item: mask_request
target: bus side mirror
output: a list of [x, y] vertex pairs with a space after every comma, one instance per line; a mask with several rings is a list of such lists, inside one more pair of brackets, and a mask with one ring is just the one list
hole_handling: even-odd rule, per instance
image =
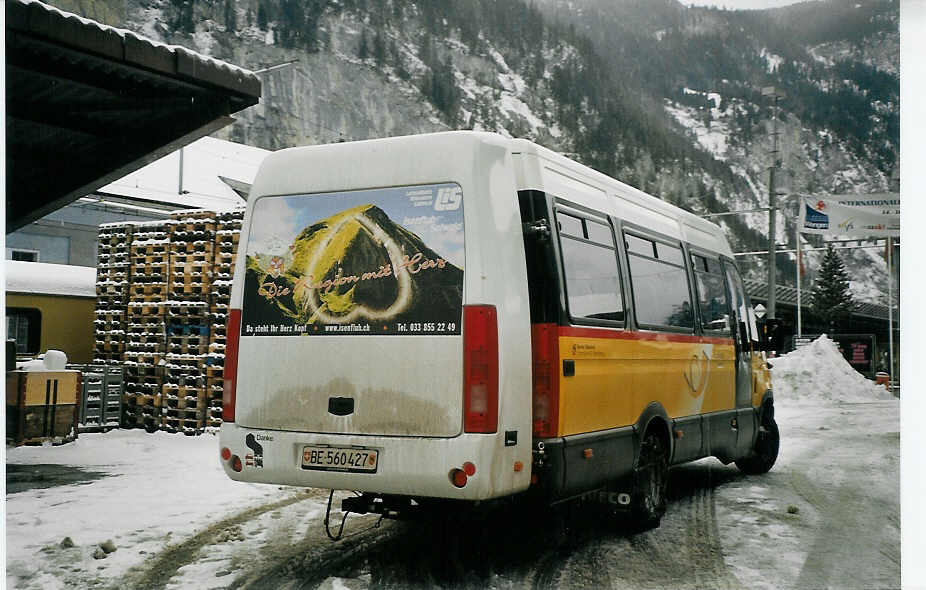
[[776, 345], [778, 338], [778, 331], [782, 324], [781, 320], [777, 318], [765, 318], [760, 329], [761, 336], [760, 341], [761, 350], [768, 352], [769, 351], [778, 350], [779, 347]]
[[739, 322], [738, 326], [739, 328], [739, 337], [744, 347], [748, 347], [749, 339], [748, 329], [746, 322]]
[[538, 239], [540, 241], [548, 240], [551, 236], [551, 231], [545, 219], [541, 219], [533, 222], [522, 223], [523, 232], [526, 237]]

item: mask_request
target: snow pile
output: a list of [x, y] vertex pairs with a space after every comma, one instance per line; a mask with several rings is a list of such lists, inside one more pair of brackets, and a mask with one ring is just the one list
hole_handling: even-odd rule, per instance
[[838, 350], [836, 343], [823, 334], [810, 344], [789, 353], [779, 358], [771, 359], [773, 390], [776, 400], [812, 401], [859, 402], [896, 399], [881, 385], [877, 385], [853, 369]]

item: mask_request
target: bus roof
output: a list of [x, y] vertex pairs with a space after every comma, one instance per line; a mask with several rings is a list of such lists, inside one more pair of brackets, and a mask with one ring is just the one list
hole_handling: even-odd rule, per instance
[[539, 190], [661, 233], [722, 254], [732, 257], [732, 252], [721, 228], [715, 224], [678, 207], [572, 160], [558, 153], [523, 139], [511, 140], [511, 153], [521, 161], [517, 169], [518, 190]]
[[[385, 138], [335, 144], [284, 149], [269, 155], [262, 164], [252, 195], [288, 194], [294, 191], [305, 175], [305, 158], [311, 158], [315, 171], [312, 178], [318, 191], [338, 190], [347, 178], [356, 183], [363, 183], [375, 178], [387, 184], [392, 180], [361, 169], [336, 167], [339, 173], [320, 173], [316, 170], [330, 170], [341, 159], [349, 156], [380, 158], [384, 149], [396, 154], [397, 161], [411, 160], [404, 156], [426, 152], [447, 161], [470, 149], [479, 154], [475, 161], [494, 162], [500, 148], [512, 155], [516, 190], [538, 190], [637, 225], [716, 253], [732, 257], [732, 252], [722, 229], [713, 223], [528, 140], [507, 138], [495, 133], [467, 131], [448, 131], [436, 133]], [[449, 145], [459, 149], [451, 155]]]

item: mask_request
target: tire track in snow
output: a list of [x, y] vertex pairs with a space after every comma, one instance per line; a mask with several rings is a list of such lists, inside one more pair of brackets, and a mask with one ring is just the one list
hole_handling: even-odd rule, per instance
[[[736, 470], [725, 468], [717, 471], [711, 464], [676, 467], [670, 473], [670, 504], [659, 528], [639, 534], [623, 532], [614, 538], [603, 540], [600, 545], [584, 549], [572, 558], [573, 563], [589, 563], [591, 558], [596, 558], [603, 573], [598, 576], [613, 589], [644, 589], [681, 588], [693, 590], [742, 588], [742, 585], [726, 566], [715, 509], [715, 489], [739, 475]], [[574, 579], [571, 567], [562, 578], [567, 581]]]
[[570, 551], [554, 550], [545, 554], [541, 559], [540, 563], [535, 572], [531, 586], [532, 590], [551, 590], [558, 587], [565, 564], [572, 552]]
[[826, 492], [812, 483], [804, 473], [793, 471], [792, 480], [795, 491], [819, 512], [821, 525], [811, 545], [794, 588], [859, 587], [886, 588], [899, 587], [900, 580], [879, 562], [882, 556], [895, 565], [900, 565], [899, 532], [896, 517], [880, 515], [869, 507], [880, 500], [869, 496], [865, 489], [851, 479], [839, 487], [834, 494]]
[[689, 563], [698, 564], [692, 573], [694, 579], [693, 586], [697, 588], [719, 588], [726, 589], [741, 588], [740, 584], [730, 572], [725, 564], [716, 515], [714, 487], [710, 487], [710, 480], [704, 485], [699, 486], [689, 498], [689, 506], [694, 517], [689, 522], [685, 547], [689, 555]]
[[401, 528], [389, 520], [380, 527], [367, 527], [349, 537], [337, 542], [331, 542], [318, 526], [308, 532], [304, 540], [291, 546], [284, 553], [277, 553], [267, 562], [249, 567], [250, 573], [236, 579], [230, 588], [237, 589], [314, 588], [330, 577], [354, 564], [362, 563], [365, 555], [396, 537]]
[[181, 567], [194, 563], [199, 559], [202, 548], [220, 541], [221, 535], [235, 527], [269, 512], [300, 502], [320, 499], [319, 491], [313, 489], [306, 492], [298, 493], [282, 500], [248, 509], [213, 524], [185, 541], [169, 547], [145, 561], [139, 574], [129, 574], [127, 579], [121, 581], [118, 588], [126, 587], [140, 590], [163, 589]]

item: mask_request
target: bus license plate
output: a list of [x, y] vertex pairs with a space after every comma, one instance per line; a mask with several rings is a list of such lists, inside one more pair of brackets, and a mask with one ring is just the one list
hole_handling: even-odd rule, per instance
[[357, 472], [376, 472], [378, 464], [378, 451], [372, 449], [327, 447], [319, 446], [305, 446], [303, 450], [302, 467], [304, 469]]

